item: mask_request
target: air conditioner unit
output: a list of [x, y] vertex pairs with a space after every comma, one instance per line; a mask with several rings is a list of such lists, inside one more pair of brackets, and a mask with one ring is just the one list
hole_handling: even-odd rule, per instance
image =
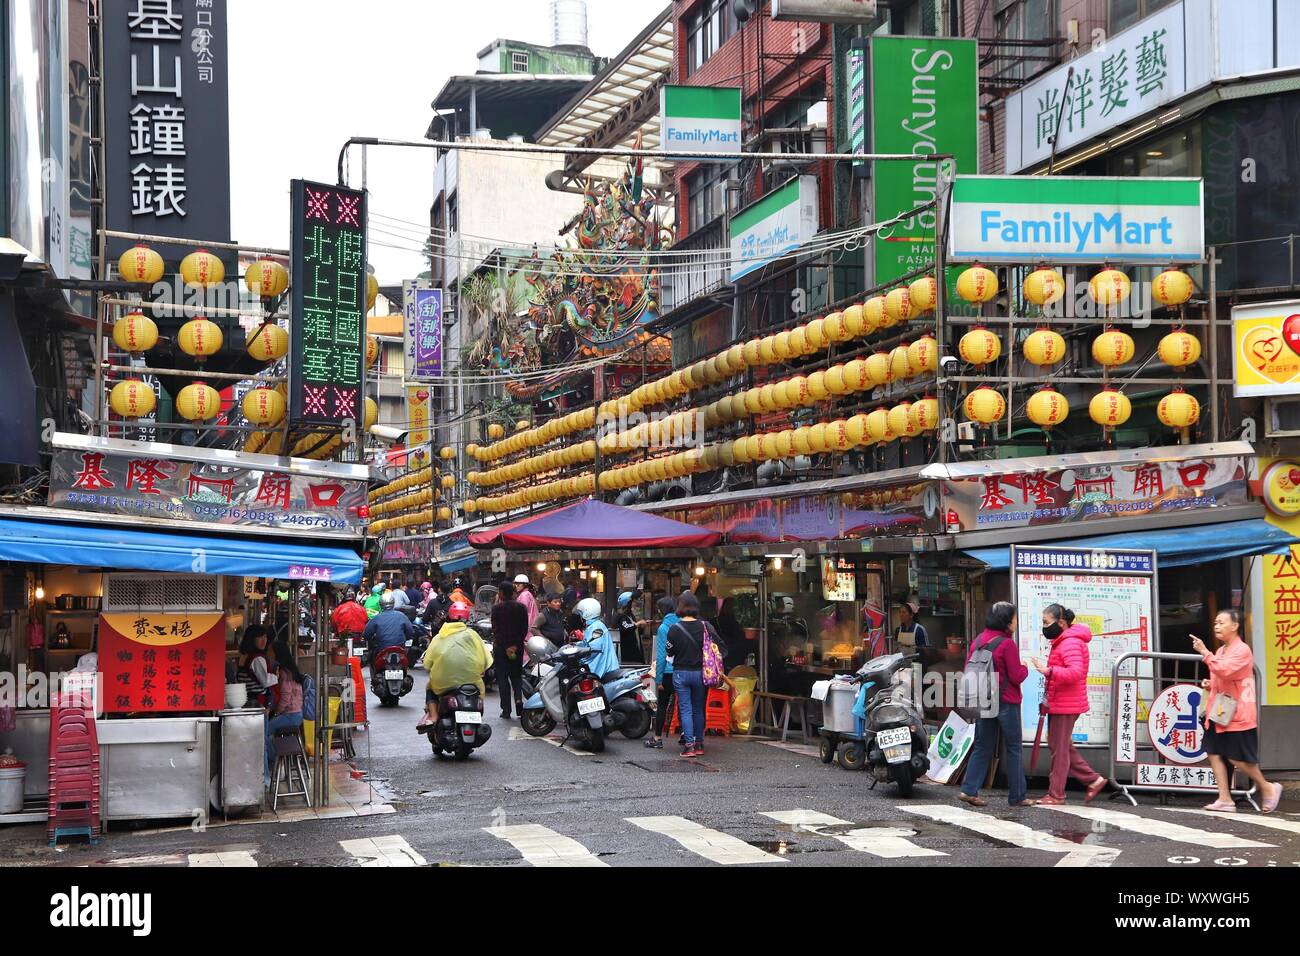
[[[197, 574], [176, 574], [112, 573], [104, 575], [102, 610], [106, 612], [131, 612], [143, 610], [166, 612], [217, 611], [223, 610], [221, 578], [215, 575]], [[195, 555], [195, 561], [202, 560], [202, 555]]]
[[1295, 437], [1300, 435], [1300, 398], [1283, 397], [1285, 398], [1269, 398], [1265, 400], [1265, 437], [1272, 438]]

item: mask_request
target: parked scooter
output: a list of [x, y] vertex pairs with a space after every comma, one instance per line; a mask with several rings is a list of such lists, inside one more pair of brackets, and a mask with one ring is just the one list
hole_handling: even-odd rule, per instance
[[[492, 627], [490, 618], [479, 618], [470, 620], [469, 626], [477, 632], [485, 647], [489, 660], [494, 660], [493, 653], [494, 648], [493, 644]], [[484, 674], [485, 686], [491, 686], [496, 682], [494, 665], [489, 667]]]
[[914, 781], [928, 770], [928, 740], [924, 731], [921, 712], [912, 699], [906, 680], [908, 669], [917, 658], [915, 654], [904, 655], [895, 653], [869, 660], [857, 673], [856, 680], [871, 683], [866, 702], [866, 724], [862, 745], [865, 749], [866, 765], [875, 778], [873, 783], [891, 781], [897, 784], [900, 796], [911, 796]]
[[[649, 731], [653, 721], [652, 712], [656, 697], [653, 685], [642, 681], [643, 675], [650, 673], [650, 668], [645, 666], [621, 668], [618, 678], [604, 683], [604, 690], [609, 709], [606, 715], [606, 732], [618, 731], [630, 739], [640, 739]], [[543, 662], [558, 651], [552, 642], [542, 636], [532, 636], [526, 643], [527, 661], [523, 671], [524, 697], [529, 698], [536, 694], [545, 675], [553, 669], [553, 665]]]
[[406, 647], [400, 646], [388, 646], [377, 652], [370, 664], [372, 690], [379, 698], [381, 706], [397, 706], [401, 697], [409, 693], [413, 685], [413, 678], [410, 673], [410, 661]]
[[454, 690], [437, 696], [436, 702], [438, 721], [426, 732], [436, 757], [450, 752], [456, 761], [465, 760], [473, 750], [485, 744], [491, 736], [492, 729], [490, 725], [483, 722], [484, 703], [476, 685], [464, 684]]
[[573, 737], [593, 752], [603, 752], [605, 744], [608, 705], [602, 683], [588, 668], [585, 661], [597, 652], [588, 646], [572, 644], [539, 659], [538, 663], [549, 669], [542, 672], [537, 691], [525, 702], [520, 725], [532, 736], [547, 736], [561, 721], [566, 725], [566, 740]]

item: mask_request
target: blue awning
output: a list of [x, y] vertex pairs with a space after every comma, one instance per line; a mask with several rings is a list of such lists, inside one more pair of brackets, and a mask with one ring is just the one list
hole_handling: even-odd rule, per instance
[[443, 573], [449, 574], [469, 569], [477, 564], [478, 558], [477, 553], [471, 553], [466, 556], [450, 560], [439, 561], [439, 565]]
[[[1257, 518], [1212, 524], [1154, 530], [1137, 530], [1116, 534], [1025, 543], [1034, 545], [1079, 548], [1124, 548], [1156, 551], [1158, 567], [1177, 567], [1200, 564], [1215, 560], [1252, 555], [1285, 553], [1291, 544], [1300, 544], [1300, 539], [1262, 519]], [[964, 553], [984, 563], [994, 570], [1006, 570], [1010, 563], [1010, 546], [966, 549]]]
[[196, 568], [207, 574], [288, 579], [297, 577], [351, 584], [360, 583], [364, 565], [360, 557], [349, 549], [307, 546], [276, 538], [247, 539], [129, 530], [115, 525], [90, 526], [0, 518], [0, 560], [148, 571], [195, 573]]

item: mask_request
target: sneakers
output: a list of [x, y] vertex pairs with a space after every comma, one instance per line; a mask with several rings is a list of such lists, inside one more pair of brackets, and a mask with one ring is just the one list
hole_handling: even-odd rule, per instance
[[703, 748], [698, 744], [689, 744], [680, 755], [685, 758], [691, 758], [703, 756]]
[[643, 744], [646, 748], [657, 749], [663, 749], [663, 740], [660, 738], [649, 738], [644, 741]]

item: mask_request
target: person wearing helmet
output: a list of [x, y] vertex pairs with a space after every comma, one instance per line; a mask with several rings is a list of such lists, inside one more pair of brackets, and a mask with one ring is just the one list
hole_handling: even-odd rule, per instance
[[527, 627], [528, 633], [534, 633], [537, 627], [539, 612], [538, 604], [531, 590], [531, 582], [526, 574], [520, 573], [513, 580], [513, 588], [516, 600], [523, 605], [527, 613]]
[[363, 635], [370, 653], [371, 663], [376, 660], [376, 654], [385, 648], [393, 646], [404, 646], [407, 640], [416, 636], [418, 632], [413, 622], [401, 611], [396, 609], [394, 595], [390, 592], [382, 595], [380, 599], [380, 612], [366, 624]]
[[617, 600], [618, 650], [621, 662], [643, 663], [644, 654], [641, 646], [640, 629], [646, 625], [647, 621], [639, 619], [635, 615], [634, 601], [638, 592], [628, 590], [621, 593]]
[[481, 696], [485, 694], [484, 673], [493, 664], [478, 633], [468, 626], [472, 607], [468, 602], [456, 601], [448, 608], [446, 621], [432, 640], [422, 659], [423, 665], [429, 675], [425, 695], [425, 712], [422, 720], [417, 726], [417, 732], [424, 733], [437, 721], [437, 700], [439, 696], [465, 684], [475, 684]]
[[462, 578], [456, 578], [453, 583], [453, 588], [448, 596], [451, 603], [464, 603], [472, 606], [473, 602], [468, 596], [465, 589], [467, 586]]
[[369, 618], [373, 619], [381, 611], [380, 604], [382, 595], [385, 587], [381, 584], [375, 584], [371, 589], [370, 593], [363, 604]]
[[620, 666], [618, 655], [611, 633], [601, 618], [601, 605], [595, 598], [585, 598], [576, 605], [575, 610], [584, 622], [583, 634], [580, 643], [596, 650], [596, 654], [589, 658], [586, 663], [590, 672], [604, 680], [606, 676], [617, 672]]
[[350, 587], [345, 594], [345, 599], [331, 613], [331, 623], [336, 641], [343, 643], [350, 639], [359, 641], [369, 621], [369, 616], [366, 611], [357, 601], [357, 592]]

